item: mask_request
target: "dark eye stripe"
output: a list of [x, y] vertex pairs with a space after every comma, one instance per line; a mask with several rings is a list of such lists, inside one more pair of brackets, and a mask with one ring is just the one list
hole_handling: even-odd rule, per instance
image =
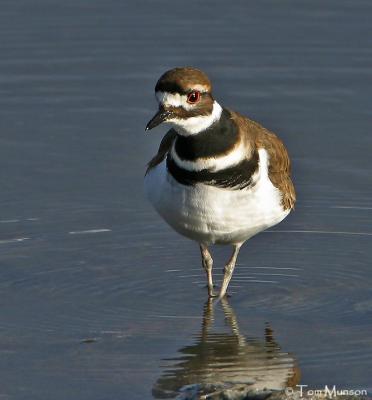
[[178, 93], [182, 95], [186, 95], [190, 92], [189, 91], [185, 91], [181, 86], [176, 83], [172, 82], [164, 82], [166, 83], [160, 82], [161, 83], [158, 82], [155, 88], [156, 93], [157, 91], [173, 93]]
[[[186, 89], [174, 82], [158, 82], [156, 86], [155, 87], [155, 92], [160, 92], [158, 91], [164, 92], [168, 92], [173, 94], [177, 93], [181, 95], [188, 95], [189, 93], [195, 91], [191, 89]], [[205, 91], [200, 91], [201, 95], [210, 93], [211, 92]]]

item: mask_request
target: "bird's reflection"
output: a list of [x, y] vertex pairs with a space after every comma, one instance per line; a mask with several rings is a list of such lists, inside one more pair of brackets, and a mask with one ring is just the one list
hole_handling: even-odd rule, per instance
[[168, 359], [169, 364], [153, 387], [153, 396], [158, 399], [171, 398], [200, 398], [197, 396], [177, 396], [185, 392], [185, 388], [205, 394], [215, 393], [236, 388], [240, 390], [245, 387], [258, 390], [269, 389], [279, 390], [299, 383], [299, 370], [293, 356], [286, 352], [282, 352], [274, 337], [272, 329], [267, 325], [264, 332], [263, 338], [247, 338], [240, 331], [235, 313], [226, 299], [220, 301], [229, 332], [212, 332], [213, 328], [214, 314], [216, 304], [211, 299], [207, 302], [204, 308], [202, 328], [200, 334], [196, 336], [196, 343], [179, 349], [180, 356], [173, 359]]

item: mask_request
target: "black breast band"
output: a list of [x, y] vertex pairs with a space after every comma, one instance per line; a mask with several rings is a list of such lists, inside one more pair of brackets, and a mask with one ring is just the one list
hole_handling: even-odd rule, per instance
[[190, 171], [182, 168], [173, 160], [169, 152], [167, 159], [167, 167], [168, 171], [173, 177], [176, 180], [181, 184], [186, 185], [194, 185], [198, 183], [201, 183], [222, 188], [228, 188], [238, 190], [246, 188], [252, 185], [252, 176], [258, 170], [259, 158], [258, 153], [256, 150], [250, 159], [246, 159], [235, 165], [222, 170], [213, 172], [207, 169], [196, 171]]

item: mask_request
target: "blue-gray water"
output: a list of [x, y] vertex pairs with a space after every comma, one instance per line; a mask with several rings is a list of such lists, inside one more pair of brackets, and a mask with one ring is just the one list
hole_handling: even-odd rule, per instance
[[[239, 323], [240, 335], [246, 339], [252, 359], [236, 366], [250, 365], [247, 377], [265, 349], [265, 327], [270, 326], [285, 363], [297, 362], [301, 371], [301, 383], [317, 388], [335, 384], [345, 388], [372, 388], [371, 288], [372, 278], [372, 113], [372, 3], [368, 1], [243, 1], [227, 2], [206, 0], [201, 2], [85, 0], [53, 1], [2, 0], [0, 8], [0, 158], [1, 162], [0, 274], [0, 399], [73, 399], [86, 400], [121, 399], [151, 399], [152, 394], [161, 396], [161, 382], [171, 382], [174, 387], [200, 380], [206, 362], [198, 352], [228, 343], [231, 339], [221, 303], [216, 306], [211, 343], [200, 335], [204, 321], [205, 284], [197, 245], [177, 235], [160, 220], [142, 194], [142, 180], [146, 163], [155, 151], [164, 131], [160, 128], [148, 135], [143, 130], [156, 107], [152, 89], [161, 73], [177, 65], [193, 65], [206, 71], [213, 81], [215, 96], [221, 103], [253, 118], [280, 135], [290, 151], [298, 200], [296, 211], [274, 230], [256, 236], [243, 247], [231, 286], [233, 297], [228, 301]], [[215, 273], [218, 277], [229, 252], [227, 248], [216, 248]], [[194, 372], [192, 364], [189, 353], [194, 354], [200, 362]], [[178, 381], [180, 368], [188, 371]]]

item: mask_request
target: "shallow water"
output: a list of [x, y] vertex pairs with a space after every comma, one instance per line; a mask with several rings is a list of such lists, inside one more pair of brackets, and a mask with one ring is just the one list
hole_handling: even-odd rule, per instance
[[[0, 273], [1, 318], [0, 323], [0, 399], [149, 399], [159, 394], [159, 383], [166, 381], [173, 391], [204, 377], [207, 364], [211, 375], [223, 381], [217, 370], [226, 365], [248, 380], [260, 371], [260, 380], [270, 380], [270, 363], [264, 367], [255, 361], [265, 359], [265, 329], [272, 329], [278, 363], [289, 370], [297, 364], [301, 372], [301, 383], [318, 388], [335, 384], [345, 388], [371, 388], [372, 358], [371, 318], [372, 304], [372, 230], [371, 97], [372, 51], [370, 44], [372, 5], [369, 1], [285, 2], [265, 1], [228, 3], [205, 1], [182, 5], [166, 0], [155, 3], [140, 1], [26, 1], [3, 1], [0, 13], [0, 106], [1, 204], [0, 233], [1, 268]], [[206, 70], [214, 82], [215, 94], [222, 104], [252, 117], [279, 134], [290, 150], [298, 199], [296, 211], [279, 226], [250, 240], [242, 249], [231, 287], [230, 312], [219, 303], [214, 307], [211, 335], [203, 339], [200, 333], [206, 320], [206, 289], [197, 246], [172, 232], [157, 216], [142, 194], [142, 181], [145, 165], [160, 141], [162, 128], [147, 135], [142, 131], [156, 107], [152, 89], [161, 72], [176, 65], [194, 65]], [[219, 278], [228, 248], [215, 248], [215, 277]], [[209, 354], [222, 346], [221, 358], [215, 370]], [[235, 315], [240, 335], [235, 334], [227, 315]], [[236, 337], [243, 338], [248, 347], [236, 348]], [[232, 354], [222, 347], [234, 342]], [[195, 354], [197, 367], [193, 369], [190, 353]]]

